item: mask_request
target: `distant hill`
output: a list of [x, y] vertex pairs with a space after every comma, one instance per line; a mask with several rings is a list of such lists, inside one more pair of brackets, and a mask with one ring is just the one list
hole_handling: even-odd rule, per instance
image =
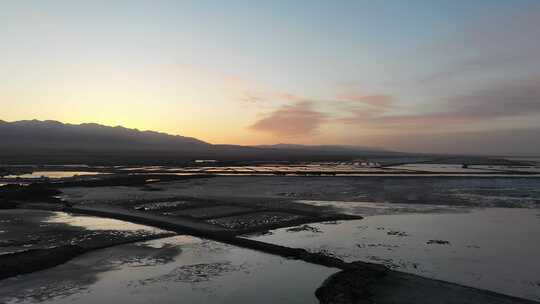
[[211, 145], [195, 138], [171, 135], [152, 131], [140, 131], [136, 129], [130, 129], [119, 126], [115, 127], [110, 127], [92, 123], [75, 125], [76, 124], [65, 124], [55, 121], [49, 121], [27, 120], [28, 121], [5, 122], [0, 120], [0, 139], [4, 147], [17, 148], [28, 148], [32, 149], [43, 148], [54, 150], [59, 149], [111, 150], [198, 150], [207, 148]]
[[195, 159], [213, 159], [233, 161], [271, 161], [326, 160], [345, 160], [376, 155], [387, 157], [405, 154], [362, 147], [348, 146], [310, 146], [283, 144], [251, 147], [235, 145], [214, 145], [194, 138], [149, 131], [142, 131], [120, 127], [110, 127], [92, 123], [82, 124], [66, 124], [55, 121], [42, 121], [34, 120], [7, 122], [0, 120], [0, 163], [81, 163], [94, 164], [98, 163], [117, 164], [138, 163], [142, 164], [159, 163], [179, 163]]

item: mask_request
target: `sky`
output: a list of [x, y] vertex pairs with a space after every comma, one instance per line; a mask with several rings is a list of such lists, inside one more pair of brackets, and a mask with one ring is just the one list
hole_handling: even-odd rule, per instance
[[35, 119], [79, 123], [91, 122], [195, 137], [209, 142], [247, 145], [280, 143], [357, 145], [416, 152], [498, 154], [540, 154], [540, 1], [455, 0], [395, 1], [319, 1], [315, 0], [273, 1], [121, 1], [29, 1], [3, 1], [0, 6], [0, 120], [9, 121]]

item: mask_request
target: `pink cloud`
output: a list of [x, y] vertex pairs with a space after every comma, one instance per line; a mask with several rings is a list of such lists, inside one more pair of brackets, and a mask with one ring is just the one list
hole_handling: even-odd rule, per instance
[[254, 130], [272, 133], [284, 136], [296, 136], [312, 134], [326, 119], [326, 115], [313, 109], [313, 103], [308, 101], [300, 101], [293, 104], [283, 106], [258, 121], [249, 127], [249, 128]]
[[393, 107], [378, 107], [374, 109], [367, 109], [363, 107], [357, 107], [351, 106], [345, 117], [337, 117], [336, 121], [344, 123], [368, 125], [379, 128], [428, 127], [438, 127], [447, 125], [479, 122], [502, 118], [536, 115], [540, 114], [540, 75], [531, 75], [524, 78], [489, 83], [470, 92], [461, 93], [446, 99], [445, 108], [438, 111], [427, 113], [418, 113], [398, 115], [393, 115], [388, 112]]

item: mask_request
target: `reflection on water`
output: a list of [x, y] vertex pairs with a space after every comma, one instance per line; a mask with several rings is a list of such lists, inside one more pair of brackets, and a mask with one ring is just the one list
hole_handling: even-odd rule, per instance
[[518, 172], [540, 173], [540, 167], [533, 165], [525, 165], [521, 166], [513, 165], [472, 165], [465, 167], [463, 165], [455, 164], [435, 164], [419, 163], [417, 164], [406, 164], [397, 166], [385, 167], [387, 168], [403, 170], [437, 173], [497, 173], [513, 171]]
[[461, 206], [454, 206], [430, 204], [431, 205], [421, 204], [409, 204], [387, 203], [363, 202], [329, 201], [311, 200], [298, 200], [297, 202], [320, 207], [328, 207], [335, 210], [340, 213], [363, 216], [402, 213], [423, 213], [446, 212], [467, 212], [469, 208]]
[[97, 251], [79, 257], [63, 265], [44, 271], [6, 280], [0, 286], [0, 303], [99, 303], [243, 303], [317, 303], [314, 292], [326, 278], [338, 270], [282, 258], [187, 236], [179, 236], [144, 243], [124, 245]]
[[12, 209], [8, 210], [0, 210], [0, 254], [4, 254], [32, 249], [42, 249], [67, 245], [77, 245], [87, 248], [92, 248], [112, 245], [128, 241], [140, 240], [141, 238], [162, 237], [173, 235], [173, 233], [146, 226], [137, 225], [117, 220], [75, 215], [62, 212], [57, 212], [21, 209]]
[[163, 248], [167, 248], [172, 246], [176, 246], [181, 247], [181, 245], [191, 245], [199, 243], [200, 239], [193, 237], [189, 235], [177, 235], [177, 236], [166, 238], [151, 240], [141, 243], [135, 244], [142, 247], [159, 249]]
[[320, 251], [335, 255], [348, 261], [360, 260], [384, 264], [388, 267], [425, 276], [454, 282], [536, 300], [540, 300], [540, 264], [538, 260], [540, 253], [540, 244], [537, 240], [540, 234], [540, 222], [537, 209], [517, 209], [493, 208], [472, 211], [468, 213], [418, 214], [401, 214], [372, 216], [361, 220], [332, 223], [310, 224], [311, 229], [277, 229], [270, 234], [251, 237], [258, 240], [287, 246], [300, 247], [313, 251]]
[[9, 175], [4, 178], [21, 178], [25, 179], [38, 178], [49, 178], [53, 179], [66, 178], [78, 176], [94, 175], [101, 174], [105, 174], [100, 172], [77, 171], [34, 171], [36, 172], [26, 174], [16, 175]]
[[540, 165], [540, 156], [532, 156], [528, 157], [505, 157], [505, 159], [513, 161], [522, 161], [529, 162], [533, 163], [537, 165]]
[[465, 167], [465, 169], [462, 165], [454, 164], [435, 164], [419, 163], [417, 164], [407, 164], [396, 166], [388, 167], [386, 168], [405, 170], [417, 171], [428, 172], [456, 173], [488, 173], [492, 171], [485, 168]]
[[76, 215], [62, 212], [54, 212], [45, 222], [50, 223], [56, 223], [67, 224], [72, 226], [81, 227], [89, 230], [106, 231], [104, 230], [111, 231], [113, 230], [118, 231], [138, 231], [143, 230], [147, 231], [149, 230], [153, 233], [164, 232], [159, 229], [120, 220], [97, 217]]

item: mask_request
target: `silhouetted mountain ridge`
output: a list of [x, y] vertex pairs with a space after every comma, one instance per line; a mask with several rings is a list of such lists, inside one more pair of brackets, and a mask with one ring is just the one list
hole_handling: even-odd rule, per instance
[[136, 129], [130, 129], [119, 126], [115, 127], [110, 127], [93, 123], [75, 124], [66, 124], [56, 121], [23, 120], [25, 121], [8, 122], [0, 121], [0, 139], [5, 147], [16, 148], [21, 148], [25, 147], [32, 148], [63, 149], [112, 150], [176, 150], [208, 148], [210, 144], [194, 138], [151, 131], [140, 131]]
[[150, 131], [142, 131], [119, 126], [111, 127], [93, 123], [75, 124], [66, 124], [56, 121], [48, 121], [31, 120], [8, 122], [0, 121], [0, 164], [5, 163], [105, 163], [109, 164], [132, 163], [176, 163], [196, 159], [215, 159], [233, 161], [293, 161], [316, 160], [344, 160], [376, 155], [386, 157], [392, 157], [403, 153], [385, 151], [362, 147], [348, 146], [316, 146], [288, 145], [246, 146], [222, 144], [218, 145], [208, 143], [195, 138]]

